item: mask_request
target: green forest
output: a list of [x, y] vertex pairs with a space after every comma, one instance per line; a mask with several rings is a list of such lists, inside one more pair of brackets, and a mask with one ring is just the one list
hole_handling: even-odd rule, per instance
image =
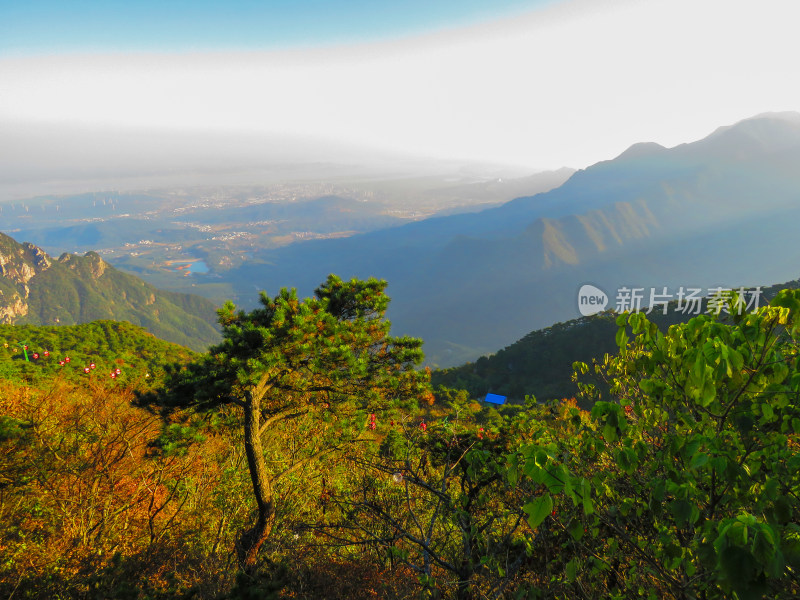
[[[533, 331], [502, 350], [456, 367], [433, 370], [432, 383], [438, 387], [442, 386], [466, 390], [473, 398], [483, 397], [489, 392], [508, 396], [511, 401], [521, 403], [527, 395], [535, 395], [539, 401], [575, 397], [578, 393], [577, 382], [571, 377], [573, 363], [577, 361], [585, 362], [617, 351], [615, 314], [605, 311], [594, 315], [571, 320]], [[665, 332], [671, 325], [687, 322], [697, 311], [683, 310], [676, 301], [671, 301], [663, 311], [660, 307], [647, 317]], [[800, 288], [800, 280], [792, 280], [784, 283], [758, 289], [762, 300], [769, 301], [783, 290]], [[593, 401], [589, 398], [584, 408], [590, 409]], [[753, 293], [755, 288], [746, 291]]]
[[[669, 324], [652, 322], [642, 312], [601, 318], [585, 346], [609, 349], [589, 356], [578, 340], [550, 355], [571, 359], [572, 371], [551, 379], [573, 378], [574, 395], [560, 395], [560, 382], [538, 394], [535, 377], [504, 390], [525, 400], [497, 408], [485, 405], [464, 372], [447, 380], [422, 368], [422, 339], [391, 336], [384, 280], [345, 280], [332, 275], [307, 299], [286, 288], [273, 297], [262, 293], [257, 308], [247, 312], [227, 302], [218, 312], [223, 341], [199, 354], [159, 340], [136, 326], [108, 321], [61, 327], [0, 326], [0, 597], [74, 599], [253, 599], [303, 598], [568, 599], [572, 598], [785, 599], [800, 597], [800, 352], [800, 290], [774, 292], [770, 304], [745, 315], [731, 309]], [[538, 370], [562, 369], [554, 361]]]

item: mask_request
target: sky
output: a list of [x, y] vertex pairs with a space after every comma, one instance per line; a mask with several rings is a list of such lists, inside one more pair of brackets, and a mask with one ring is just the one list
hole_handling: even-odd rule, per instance
[[566, 166], [581, 168], [617, 155], [636, 142], [653, 141], [669, 147], [702, 138], [717, 128], [766, 111], [800, 111], [800, 80], [797, 76], [800, 37], [796, 34], [800, 5], [796, 0], [409, 0], [404, 2], [309, 0], [258, 1], [172, 0], [125, 2], [114, 0], [0, 1], [0, 169], [16, 155], [46, 162], [60, 146], [76, 160], [74, 148], [83, 148], [85, 161], [93, 161], [100, 132], [135, 132], [142, 140], [171, 132], [306, 140], [318, 147], [348, 145], [427, 157], [486, 161], [517, 165], [533, 170]]

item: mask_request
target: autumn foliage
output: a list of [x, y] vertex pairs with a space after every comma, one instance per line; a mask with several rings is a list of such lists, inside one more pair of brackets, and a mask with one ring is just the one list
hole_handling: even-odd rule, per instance
[[[616, 353], [575, 367], [581, 396], [554, 402], [489, 408], [459, 390], [427, 387], [427, 373], [412, 369], [419, 352], [418, 340], [389, 338], [380, 297], [375, 321], [360, 318], [358, 292], [383, 290], [379, 281], [364, 287], [333, 280], [314, 302], [283, 292], [252, 313], [224, 310], [225, 342], [203, 357], [189, 356], [155, 385], [29, 375], [16, 353], [0, 357], [19, 378], [0, 381], [0, 597], [81, 599], [432, 598], [467, 600], [482, 598], [796, 598], [800, 593], [800, 408], [800, 292], [780, 293], [770, 306], [732, 320], [708, 314], [662, 332], [641, 314], [619, 316]], [[247, 565], [238, 551], [263, 512], [251, 472], [254, 434], [269, 491], [269, 525]], [[256, 407], [261, 426], [247, 432], [243, 413]], [[143, 398], [177, 401], [141, 406]], [[198, 381], [207, 386], [187, 394]], [[361, 343], [348, 349], [343, 339]]]

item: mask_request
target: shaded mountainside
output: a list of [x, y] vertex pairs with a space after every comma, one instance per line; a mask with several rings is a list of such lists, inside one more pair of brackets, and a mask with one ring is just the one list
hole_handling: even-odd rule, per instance
[[83, 257], [66, 253], [54, 260], [40, 248], [28, 243], [20, 244], [8, 236], [0, 234], [0, 322], [9, 324], [70, 325], [105, 319], [126, 321], [143, 327], [159, 338], [200, 351], [219, 340], [214, 305], [208, 300], [186, 294], [161, 291], [133, 276], [120, 272], [104, 262], [98, 254], [90, 252]]
[[374, 276], [388, 280], [393, 301], [389, 314], [396, 332], [422, 337], [430, 365], [456, 365], [513, 342], [528, 331], [577, 317], [576, 294], [581, 285], [590, 281], [609, 291], [625, 286], [752, 287], [765, 279], [775, 281], [793, 278], [800, 258], [795, 225], [800, 216], [800, 122], [790, 114], [758, 116], [719, 130], [700, 141], [667, 149], [654, 144], [637, 144], [614, 159], [581, 170], [556, 189], [477, 213], [441, 217], [340, 240], [323, 240], [259, 253], [259, 264], [244, 265], [229, 275], [242, 303], [251, 302], [253, 280], [270, 292], [282, 287], [297, 287], [301, 294], [308, 294], [332, 271], [345, 278]]
[[[591, 363], [593, 359], [601, 359], [606, 354], [615, 354], [619, 351], [615, 339], [617, 329], [615, 312], [607, 311], [594, 315], [575, 319], [531, 332], [502, 350], [457, 367], [432, 371], [432, 381], [434, 385], [467, 390], [472, 398], [483, 398], [487, 392], [508, 396], [511, 402], [520, 402], [528, 395], [533, 395], [540, 401], [575, 397], [578, 393], [577, 385], [571, 380], [574, 361]], [[694, 314], [679, 312], [676, 302], [671, 302], [665, 315], [659, 307], [647, 317], [664, 332], [671, 325], [689, 320]], [[800, 279], [761, 289], [760, 306], [764, 305], [782, 289], [800, 289]]]

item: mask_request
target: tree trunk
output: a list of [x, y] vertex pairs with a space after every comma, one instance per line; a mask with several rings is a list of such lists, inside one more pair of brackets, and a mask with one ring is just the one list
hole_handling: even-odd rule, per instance
[[255, 565], [259, 550], [271, 532], [275, 517], [275, 511], [272, 487], [266, 469], [260, 435], [260, 397], [248, 395], [244, 411], [244, 427], [245, 449], [255, 497], [258, 510], [258, 517], [255, 525], [241, 536], [237, 549], [240, 564], [245, 572], [250, 572]]
[[456, 597], [459, 600], [472, 600], [473, 596], [471, 586], [469, 579], [463, 579], [458, 582]]
[[472, 600], [474, 597], [471, 582], [471, 578], [473, 573], [473, 569], [465, 560], [462, 564], [458, 571], [458, 581], [456, 593], [456, 598], [459, 600]]

